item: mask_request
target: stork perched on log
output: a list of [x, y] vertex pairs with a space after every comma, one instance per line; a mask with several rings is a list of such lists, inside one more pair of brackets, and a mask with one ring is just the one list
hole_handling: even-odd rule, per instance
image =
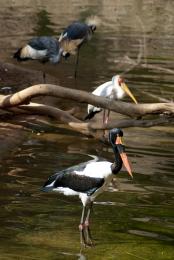
[[[126, 94], [137, 104], [138, 103], [136, 99], [129, 89], [127, 85], [125, 83], [123, 77], [120, 76], [120, 75], [117, 75], [113, 76], [111, 81], [106, 82], [96, 88], [92, 93], [93, 94], [97, 96], [106, 97], [113, 100], [120, 100], [124, 98]], [[98, 107], [93, 106], [95, 105], [88, 104], [87, 110], [88, 114], [86, 115], [85, 120], [90, 119], [94, 117], [96, 113], [98, 113], [102, 111], [102, 108]], [[107, 111], [107, 116], [104, 108], [103, 119], [103, 124], [107, 125], [109, 118], [110, 110]]]

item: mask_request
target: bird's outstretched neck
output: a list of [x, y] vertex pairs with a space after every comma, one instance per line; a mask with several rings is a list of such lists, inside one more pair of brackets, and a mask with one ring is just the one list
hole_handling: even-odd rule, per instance
[[117, 148], [116, 146], [112, 146], [114, 152], [115, 158], [114, 162], [111, 167], [111, 169], [113, 174], [116, 174], [121, 170], [122, 166], [123, 163]]

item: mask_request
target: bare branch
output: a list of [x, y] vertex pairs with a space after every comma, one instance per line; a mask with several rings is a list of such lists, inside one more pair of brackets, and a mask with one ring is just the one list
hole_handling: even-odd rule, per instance
[[124, 115], [135, 117], [137, 116], [141, 116], [149, 114], [174, 113], [174, 103], [164, 103], [142, 104], [138, 104], [134, 105], [134, 104], [117, 101], [110, 100], [109, 98], [100, 97], [80, 90], [70, 89], [59, 86], [47, 84], [42, 84], [40, 85], [35, 85], [12, 95], [4, 96], [0, 96], [0, 107], [3, 108], [22, 105], [27, 103], [28, 104], [31, 99], [38, 96], [50, 96], [59, 97], [76, 101], [80, 103], [87, 103], [92, 104], [96, 106], [108, 109], [120, 113]]
[[22, 108], [24, 110], [29, 111], [35, 114], [38, 114], [48, 116], [54, 117], [55, 119], [60, 120], [60, 121], [65, 123], [74, 122], [81, 122], [81, 121], [73, 116], [69, 113], [65, 111], [59, 109], [55, 107], [50, 106], [42, 104], [32, 103], [28, 104], [30, 105], [23, 105], [18, 108]]
[[80, 123], [70, 122], [69, 124], [72, 128], [81, 132], [84, 134], [95, 136], [95, 137], [103, 140], [103, 136], [102, 132], [97, 132], [100, 130], [108, 130], [117, 127], [121, 128], [134, 127], [150, 127], [159, 125], [174, 124], [174, 118], [172, 117], [162, 117], [160, 118], [148, 120], [134, 120], [136, 119], [120, 120], [111, 121], [106, 125], [104, 125], [98, 122], [99, 123], [92, 123], [94, 122], [88, 123]]

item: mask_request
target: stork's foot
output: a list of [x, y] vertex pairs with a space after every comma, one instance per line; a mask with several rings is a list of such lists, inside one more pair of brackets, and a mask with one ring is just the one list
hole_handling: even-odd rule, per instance
[[86, 220], [84, 224], [86, 233], [86, 239], [87, 245], [91, 247], [95, 246], [94, 241], [93, 243], [91, 233], [89, 225], [89, 221]]
[[81, 247], [93, 247], [94, 245], [94, 244], [91, 237], [91, 233], [89, 227], [89, 223], [85, 222], [84, 224], [80, 224], [79, 226], [80, 236], [80, 241]]

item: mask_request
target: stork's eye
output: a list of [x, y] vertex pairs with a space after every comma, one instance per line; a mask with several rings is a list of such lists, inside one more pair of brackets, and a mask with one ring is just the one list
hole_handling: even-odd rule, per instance
[[118, 83], [121, 87], [121, 84], [124, 83], [124, 79], [120, 77], [119, 76]]

